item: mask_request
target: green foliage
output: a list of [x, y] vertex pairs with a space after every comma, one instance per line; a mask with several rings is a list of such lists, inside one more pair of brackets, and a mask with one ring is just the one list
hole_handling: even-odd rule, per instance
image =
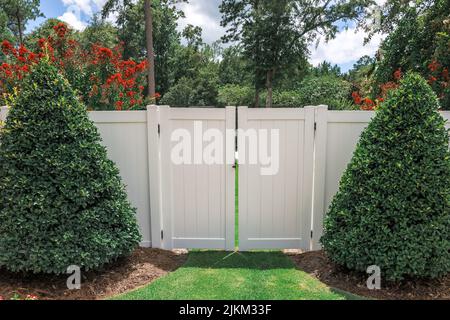
[[[40, 48], [38, 44], [39, 39], [47, 39], [50, 37], [55, 38], [55, 32], [53, 28], [60, 23], [64, 22], [60, 20], [55, 18], [49, 18], [42, 23], [35, 29], [30, 33], [25, 36], [24, 42], [26, 47], [31, 50], [37, 52]], [[67, 36], [74, 37], [78, 33], [71, 28], [67, 28]]]
[[252, 71], [249, 63], [242, 53], [242, 49], [238, 46], [231, 46], [223, 50], [222, 58], [219, 64], [219, 80], [221, 85], [233, 84], [234, 85], [252, 85]]
[[13, 33], [17, 40], [16, 42], [22, 44], [24, 36], [26, 25], [30, 20], [34, 20], [39, 17], [43, 17], [43, 15], [40, 11], [40, 0], [0, 0], [0, 7], [6, 16], [7, 18], [7, 25], [10, 31]]
[[[443, 67], [447, 68], [447, 73], [450, 68], [450, 18], [447, 23], [445, 32], [441, 32], [437, 34], [436, 43], [437, 45], [435, 53], [435, 57], [439, 60]], [[443, 96], [440, 102], [444, 110], [450, 110], [450, 80], [447, 75], [447, 79], [444, 78], [443, 80], [446, 80], [446, 86], [444, 89], [442, 88], [443, 82], [435, 82], [433, 86], [442, 86], [436, 90], [442, 91]]]
[[396, 70], [400, 68], [403, 70], [412, 70], [425, 72], [426, 67], [422, 57], [419, 56], [417, 50], [420, 50], [420, 46], [417, 42], [416, 34], [420, 29], [419, 22], [417, 19], [417, 13], [413, 10], [411, 8], [407, 19], [403, 20], [396, 30], [388, 36], [381, 46], [382, 54], [382, 58], [377, 67], [374, 77], [377, 91], [379, 85], [393, 80], [393, 75]]
[[[180, 40], [180, 36], [177, 30], [177, 20], [184, 14], [174, 5], [178, 3], [186, 2], [186, 0], [152, 0], [153, 16], [153, 27], [154, 49], [156, 58], [155, 63], [156, 91], [163, 96], [177, 80], [170, 77], [172, 70], [176, 67], [174, 59]], [[137, 61], [144, 59], [146, 55], [145, 20], [144, 0], [107, 0], [101, 14], [105, 18], [114, 12], [117, 16], [118, 34], [120, 41], [124, 43], [124, 58], [127, 59], [131, 58]]]
[[174, 67], [171, 74], [171, 77], [175, 83], [160, 101], [160, 104], [165, 104], [173, 106], [216, 106], [218, 103], [217, 99], [219, 84], [219, 65], [217, 57], [220, 51], [216, 44], [209, 45], [204, 44], [199, 47], [193, 45], [185, 46], [178, 45], [174, 58]]
[[160, 104], [180, 107], [183, 106], [214, 106], [218, 105], [217, 97], [218, 95], [218, 81], [214, 74], [206, 72], [202, 72], [194, 79], [187, 78], [185, 77], [180, 79], [163, 97], [160, 101]]
[[219, 88], [218, 101], [220, 106], [250, 106], [254, 98], [255, 93], [253, 89], [247, 86], [243, 86], [237, 85], [229, 84]]
[[[303, 107], [309, 105], [328, 105], [330, 110], [355, 110], [359, 108], [354, 104], [350, 98], [351, 92], [351, 84], [341, 79], [334, 76], [328, 76], [316, 77], [308, 77], [301, 82], [298, 89], [292, 90], [275, 90], [273, 96], [273, 103], [274, 107]], [[256, 91], [247, 86], [230, 85], [220, 87], [218, 101], [221, 106], [229, 105], [234, 106], [251, 106]], [[261, 92], [261, 101], [265, 101], [267, 92]]]
[[342, 75], [340, 67], [337, 65], [333, 65], [330, 63], [326, 61], [324, 61], [317, 66], [312, 68], [311, 73], [311, 75], [318, 77], [319, 76], [332, 76], [339, 77]]
[[198, 50], [203, 43], [202, 34], [203, 31], [201, 27], [195, 26], [191, 25], [193, 24], [188, 24], [184, 29], [182, 32], [182, 36], [187, 40], [187, 43], [188, 47], [192, 47], [196, 50]]
[[438, 81], [433, 81], [433, 89], [441, 100], [440, 102], [443, 109], [450, 109], [450, 89], [442, 89], [450, 87], [448, 76], [441, 78], [441, 74], [433, 74], [428, 67], [434, 60], [441, 65], [442, 69], [450, 70], [450, 61], [449, 57], [450, 47], [450, 22], [449, 18], [450, 4], [449, 0], [417, 0], [415, 5], [410, 5], [408, 1], [388, 0], [385, 5], [384, 16], [382, 20], [382, 30], [389, 34], [381, 46], [380, 59], [375, 71], [372, 92], [374, 96], [378, 95], [382, 84], [393, 80], [393, 73], [400, 68], [403, 72], [412, 71], [417, 72], [427, 79], [437, 76]]
[[15, 272], [26, 271], [37, 273], [65, 273], [67, 266], [77, 265], [85, 269], [95, 269], [123, 255], [127, 255], [138, 245], [140, 238], [134, 210], [130, 205], [116, 165], [107, 158], [107, 149], [100, 145], [101, 140], [96, 128], [89, 119], [85, 107], [79, 101], [67, 81], [58, 73], [57, 69], [46, 62], [33, 66], [31, 74], [27, 76], [19, 96], [15, 99], [1, 135], [0, 158], [0, 266]]
[[334, 76], [323, 76], [321, 77], [308, 77], [303, 80], [298, 91], [301, 98], [301, 105], [328, 105], [330, 110], [334, 110], [355, 109], [350, 99], [352, 85], [346, 81]]
[[305, 59], [308, 54], [308, 45], [314, 42], [322, 34], [326, 40], [332, 39], [338, 31], [337, 22], [345, 23], [350, 20], [356, 19], [363, 14], [370, 0], [343, 0], [336, 2], [324, 0], [268, 0], [264, 1], [242, 0], [223, 0], [220, 9], [222, 16], [222, 26], [227, 27], [227, 32], [224, 38], [224, 42], [241, 41], [244, 55], [252, 65], [255, 89], [259, 91], [265, 86], [269, 92], [266, 106], [271, 107], [272, 103], [271, 91], [278, 75], [282, 74], [292, 66], [297, 66], [298, 62]]
[[449, 139], [444, 120], [438, 112], [439, 105], [436, 96], [423, 78], [416, 74], [408, 74], [401, 84], [400, 89], [392, 92], [362, 135], [354, 155], [341, 181], [340, 188], [331, 205], [325, 221], [325, 232], [321, 241], [328, 256], [335, 262], [348, 268], [363, 272], [371, 265], [378, 265], [381, 269], [383, 279], [400, 280], [412, 277], [438, 277], [450, 272], [450, 155], [448, 149]]
[[176, 85], [172, 86], [168, 92], [164, 95], [160, 101], [160, 105], [179, 106], [189, 106], [191, 99], [192, 93], [192, 89], [190, 81], [186, 78], [182, 78]]
[[356, 86], [354, 91], [359, 91], [362, 96], [369, 96], [372, 91], [372, 76], [376, 65], [376, 61], [375, 57], [363, 56], [354, 64], [352, 69], [343, 77], [348, 81], [352, 83]]
[[100, 44], [104, 47], [113, 48], [118, 45], [119, 40], [118, 37], [118, 30], [113, 24], [102, 19], [101, 19], [98, 14], [94, 15], [89, 24], [84, 31], [80, 33], [79, 37], [79, 41], [85, 49], [90, 49], [93, 44]]
[[[0, 39], [3, 40], [1, 41], [6, 40], [10, 42], [14, 42], [14, 36], [10, 29], [8, 27], [8, 18], [5, 12], [4, 11], [0, 11]], [[0, 53], [0, 60], [1, 62], [2, 53]]]

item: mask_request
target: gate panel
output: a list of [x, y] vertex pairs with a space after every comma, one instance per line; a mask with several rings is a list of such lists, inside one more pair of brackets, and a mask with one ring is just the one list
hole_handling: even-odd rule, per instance
[[[162, 196], [161, 211], [162, 226], [163, 232], [162, 247], [166, 249], [182, 248], [195, 249], [211, 249], [234, 250], [234, 238], [235, 206], [234, 202], [235, 190], [235, 171], [232, 164], [227, 164], [226, 157], [226, 147], [232, 138], [234, 143], [235, 117], [235, 108], [217, 109], [175, 108], [160, 107], [160, 114], [161, 136], [160, 140], [161, 156], [161, 191]], [[207, 164], [203, 158], [203, 152], [210, 142], [203, 140], [203, 135], [209, 128], [222, 135], [221, 163]], [[181, 142], [171, 135], [175, 132], [182, 132], [189, 133], [192, 147], [190, 151], [192, 163], [175, 164], [172, 158], [173, 148]], [[227, 135], [227, 129], [233, 133]]]
[[[238, 124], [239, 184], [239, 246], [240, 250], [265, 249], [299, 249], [310, 250], [312, 205], [314, 141], [314, 108], [296, 109], [250, 109], [242, 107], [238, 109]], [[268, 175], [263, 175], [261, 169], [268, 166], [259, 159], [258, 164], [250, 163], [251, 155], [249, 145], [251, 130], [258, 130], [258, 158], [261, 151], [260, 145], [267, 144], [269, 153], [274, 157], [278, 157], [279, 170]], [[279, 150], [278, 155], [271, 142], [271, 130], [277, 130], [279, 134]], [[260, 130], [267, 130], [268, 141], [261, 135]]]

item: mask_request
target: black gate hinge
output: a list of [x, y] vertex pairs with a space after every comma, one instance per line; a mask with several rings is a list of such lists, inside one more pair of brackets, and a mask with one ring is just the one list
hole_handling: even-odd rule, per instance
[[165, 231], [161, 230], [161, 238], [163, 241], [164, 237], [164, 232]]
[[315, 122], [314, 125], [314, 131], [317, 131], [317, 122]]
[[159, 137], [161, 133], [161, 127], [159, 123], [158, 125], [158, 133]]

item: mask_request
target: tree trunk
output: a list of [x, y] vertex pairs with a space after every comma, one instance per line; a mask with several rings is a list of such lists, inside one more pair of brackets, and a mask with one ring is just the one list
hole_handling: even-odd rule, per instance
[[270, 69], [267, 73], [266, 83], [267, 91], [266, 108], [272, 108], [273, 106], [273, 85], [274, 69]]
[[21, 22], [22, 24], [22, 19], [21, 19], [19, 10], [17, 10], [16, 15], [18, 26], [19, 40], [19, 44], [22, 45], [23, 45], [23, 32]]
[[153, 43], [153, 21], [152, 4], [152, 0], [145, 0], [145, 20], [146, 36], [146, 40], [148, 67], [148, 97], [151, 99], [155, 99], [156, 92], [155, 73], [155, 59]]
[[255, 92], [254, 107], [257, 108], [261, 107], [260, 106], [260, 91], [258, 87], [257, 89], [256, 87]]

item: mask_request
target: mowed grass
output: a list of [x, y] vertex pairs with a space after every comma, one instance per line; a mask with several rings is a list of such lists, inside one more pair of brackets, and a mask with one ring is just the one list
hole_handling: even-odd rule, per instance
[[356, 297], [340, 292], [336, 292], [304, 272], [296, 269], [292, 261], [281, 252], [257, 252], [235, 253], [211, 251], [195, 251], [189, 253], [188, 259], [185, 265], [171, 274], [152, 283], [148, 286], [114, 298], [121, 300], [307, 300], [336, 300], [353, 299]]
[[[247, 252], [195, 251], [190, 251], [186, 264], [176, 271], [156, 281], [145, 287], [114, 298], [118, 300], [330, 300], [359, 299], [359, 297], [339, 291], [334, 291], [306, 273], [296, 269], [292, 261], [280, 251], [260, 252]], [[236, 199], [235, 245], [239, 247], [239, 217], [238, 210], [239, 200], [238, 173], [239, 167], [236, 167]]]

